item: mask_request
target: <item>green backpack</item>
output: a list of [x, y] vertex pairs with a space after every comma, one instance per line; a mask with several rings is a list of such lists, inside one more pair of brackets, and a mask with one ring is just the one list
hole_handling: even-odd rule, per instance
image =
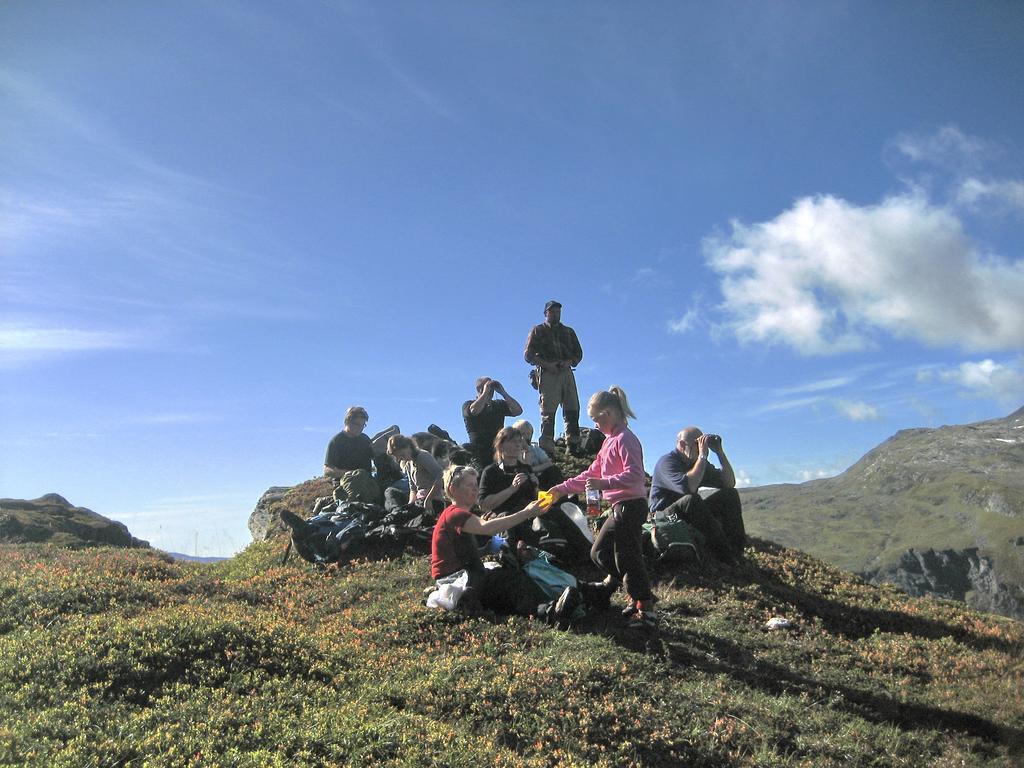
[[700, 562], [699, 551], [705, 540], [700, 532], [682, 520], [657, 520], [643, 525], [645, 554], [663, 564], [674, 564], [688, 562]]
[[334, 490], [334, 498], [339, 501], [357, 501], [365, 504], [380, 505], [384, 502], [382, 493], [376, 481], [370, 473], [363, 469], [346, 471], [340, 478], [338, 487]]

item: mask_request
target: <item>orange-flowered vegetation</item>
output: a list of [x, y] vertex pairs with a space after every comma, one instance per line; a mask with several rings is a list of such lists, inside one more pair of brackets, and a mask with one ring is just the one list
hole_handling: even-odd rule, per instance
[[[730, 569], [709, 566], [659, 574], [661, 629], [655, 636], [626, 629], [616, 610], [589, 617], [572, 632], [555, 632], [522, 618], [469, 618], [428, 609], [421, 603], [428, 570], [424, 556], [410, 552], [391, 560], [361, 561], [320, 574], [298, 558], [279, 566], [282, 540], [255, 544], [234, 559], [215, 565], [175, 563], [153, 550], [67, 550], [43, 546], [0, 547], [0, 765], [65, 766], [304, 766], [343, 765], [546, 766], [891, 766], [1015, 765], [1024, 761], [1024, 626], [1012, 620], [979, 614], [958, 603], [910, 599], [893, 589], [876, 587], [797, 552], [755, 541], [743, 566]], [[764, 625], [773, 616], [790, 620], [787, 630], [767, 631]]]

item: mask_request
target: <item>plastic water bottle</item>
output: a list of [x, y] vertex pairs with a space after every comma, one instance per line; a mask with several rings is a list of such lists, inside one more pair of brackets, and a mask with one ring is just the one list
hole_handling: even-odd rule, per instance
[[488, 544], [487, 550], [488, 554], [497, 554], [506, 543], [506, 538], [496, 534], [493, 536]]
[[601, 491], [598, 489], [586, 489], [586, 512], [588, 517], [598, 517], [601, 513]]

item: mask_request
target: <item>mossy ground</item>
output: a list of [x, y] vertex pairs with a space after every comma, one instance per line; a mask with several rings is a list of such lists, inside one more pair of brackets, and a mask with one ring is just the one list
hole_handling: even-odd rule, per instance
[[[559, 633], [522, 618], [487, 620], [434, 611], [421, 605], [428, 567], [422, 554], [407, 552], [391, 560], [361, 561], [320, 574], [296, 557], [281, 567], [282, 540], [252, 545], [235, 559], [214, 565], [173, 563], [153, 551], [104, 549], [74, 552], [44, 546], [0, 547], [0, 766], [117, 766], [536, 765], [910, 766], [1019, 765], [1024, 759], [1024, 626], [949, 602], [907, 599], [894, 589], [878, 588], [812, 558], [763, 542], [755, 542], [743, 567], [694, 569], [660, 576], [662, 629], [650, 637], [626, 629], [616, 610], [588, 618], [573, 632]], [[762, 626], [772, 615], [789, 618], [792, 630], [768, 632]]]

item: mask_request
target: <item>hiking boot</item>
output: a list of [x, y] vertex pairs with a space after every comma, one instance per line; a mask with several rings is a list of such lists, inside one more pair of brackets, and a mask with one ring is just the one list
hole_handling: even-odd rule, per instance
[[660, 619], [656, 611], [652, 610], [646, 610], [642, 611], [637, 611], [627, 624], [627, 628], [649, 631], [657, 629], [660, 623]]
[[621, 612], [624, 617], [631, 617], [638, 613], [638, 609], [636, 603], [636, 601], [630, 598], [627, 603], [627, 605], [623, 608]]
[[580, 591], [574, 587], [566, 587], [552, 607], [553, 621], [548, 621], [560, 630], [568, 630], [573, 620], [573, 615], [582, 602]]
[[429, 434], [451, 443], [455, 443], [455, 442], [448, 432], [435, 424], [430, 424], [426, 430]]
[[577, 585], [584, 603], [592, 609], [602, 611], [610, 608], [610, 600], [612, 592], [607, 588], [604, 582], [584, 582], [580, 581]]
[[289, 510], [282, 510], [280, 513], [280, 518], [292, 531], [294, 536], [301, 538], [308, 533], [311, 527], [307, 522]]
[[538, 446], [543, 449], [553, 460], [556, 454], [556, 446], [554, 440], [550, 437], [542, 436], [538, 442]]

